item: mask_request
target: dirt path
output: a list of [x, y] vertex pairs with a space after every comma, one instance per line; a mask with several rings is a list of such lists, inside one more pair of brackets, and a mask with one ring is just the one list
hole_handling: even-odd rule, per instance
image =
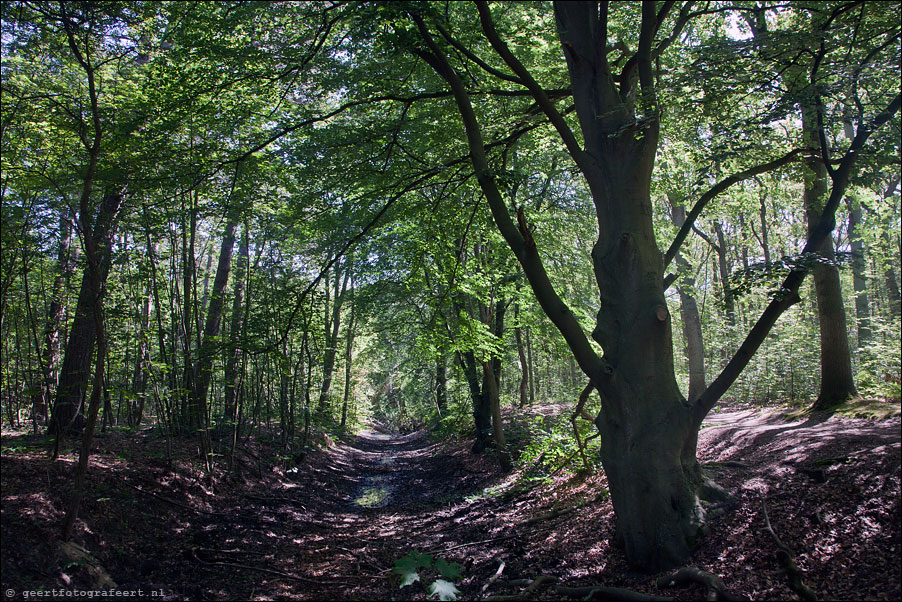
[[[471, 455], [466, 442], [435, 444], [422, 432], [404, 436], [374, 427], [344, 441], [328, 444], [289, 469], [254, 460], [264, 448], [248, 449], [236, 474], [205, 475], [187, 460], [166, 464], [163, 439], [120, 432], [98, 438], [79, 542], [95, 556], [120, 588], [161, 591], [160, 599], [422, 600], [427, 598], [423, 582], [399, 590], [390, 574], [396, 560], [416, 550], [463, 566], [463, 575], [457, 583], [464, 599], [480, 599], [493, 594], [517, 595], [534, 576], [550, 573], [570, 585], [601, 584], [688, 600], [705, 596], [703, 590], [658, 590], [652, 577], [630, 572], [619, 549], [612, 546], [614, 518], [603, 473], [578, 478], [559, 472], [550, 483], [501, 475], [491, 454]], [[794, 550], [811, 586], [826, 599], [895, 599], [900, 594], [900, 426], [898, 418], [884, 421], [809, 418], [792, 421], [758, 410], [729, 410], [710, 415], [700, 434], [700, 458], [719, 471], [717, 481], [735, 495], [735, 503], [710, 522], [712, 530], [692, 559], [700, 567], [723, 576], [733, 591], [755, 599], [785, 599], [793, 597], [773, 560], [774, 544], [762, 530], [761, 499], [766, 499], [774, 526]], [[70, 453], [51, 463], [40, 446], [29, 449], [28, 436], [3, 437], [3, 585], [21, 590], [90, 586], [88, 574], [58, 557], [55, 539], [76, 456]], [[174, 457], [191, 459], [193, 442], [184, 439]], [[539, 599], [555, 595], [546, 588]]]
[[477, 491], [489, 473], [472, 473], [463, 456], [444, 454], [420, 432], [404, 436], [371, 428], [282, 475], [275, 489], [271, 484], [258, 494], [252, 490], [233, 499], [231, 505], [192, 523], [189, 529], [192, 546], [189, 559], [196, 561], [192, 574], [198, 568], [230, 578], [214, 597], [232, 598], [262, 594], [309, 599], [386, 599], [391, 593], [391, 570], [396, 560], [412, 551], [427, 552], [443, 546], [468, 544], [468, 529], [462, 529], [455, 538], [454, 510], [466, 505], [465, 494]]

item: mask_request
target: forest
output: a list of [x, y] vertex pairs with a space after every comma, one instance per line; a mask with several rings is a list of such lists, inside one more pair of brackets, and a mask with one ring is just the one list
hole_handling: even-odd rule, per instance
[[0, 387], [3, 599], [328, 600], [890, 600], [902, 598], [902, 458], [900, 337], [902, 6], [899, 2], [742, 0], [652, 1], [3, 1], [2, 8]]

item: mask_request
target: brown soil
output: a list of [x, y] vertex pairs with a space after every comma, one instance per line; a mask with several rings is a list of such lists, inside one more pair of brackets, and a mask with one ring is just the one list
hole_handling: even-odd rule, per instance
[[[206, 475], [187, 461], [166, 462], [166, 442], [152, 432], [99, 435], [76, 540], [93, 558], [77, 560], [60, 549], [57, 535], [76, 455], [69, 452], [53, 463], [30, 435], [4, 432], [2, 463], [2, 584], [5, 600], [13, 589], [18, 600], [26, 590], [110, 588], [102, 580], [105, 573], [121, 590], [172, 600], [361, 599], [426, 599], [426, 585], [436, 574], [425, 571], [423, 580], [400, 590], [392, 571], [395, 561], [414, 550], [463, 565], [457, 584], [463, 600], [522, 593], [531, 579], [543, 574], [556, 577], [561, 584], [614, 586], [682, 600], [704, 599], [703, 587], [657, 588], [656, 576], [632, 573], [611, 541], [613, 514], [602, 474], [578, 477], [561, 473], [550, 483], [527, 488], [519, 474], [501, 475], [493, 457], [471, 455], [466, 442], [434, 443], [422, 432], [403, 436], [373, 429], [311, 453], [297, 465], [272, 464], [272, 449], [262, 441], [245, 445], [235, 472]], [[797, 599], [775, 559], [776, 544], [763, 529], [762, 498], [776, 533], [795, 553], [806, 583], [826, 600], [896, 600], [901, 596], [902, 546], [900, 504], [900, 418], [878, 421], [832, 417], [789, 420], [753, 409], [712, 413], [700, 435], [700, 457], [733, 496], [732, 503], [710, 507], [711, 530], [694, 557], [695, 566], [721, 576], [735, 594], [758, 600]], [[558, 599], [551, 584], [535, 588], [526, 599]], [[173, 458], [194, 457], [191, 441], [175, 442]]]

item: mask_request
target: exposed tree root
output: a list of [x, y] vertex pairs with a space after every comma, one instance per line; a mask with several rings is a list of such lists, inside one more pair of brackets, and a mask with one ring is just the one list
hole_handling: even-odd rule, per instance
[[762, 494], [762, 506], [765, 523], [765, 529], [771, 536], [778, 548], [776, 554], [776, 558], [781, 567], [782, 572], [786, 574], [790, 589], [800, 596], [801, 599], [808, 601], [814, 601], [818, 600], [816, 592], [803, 582], [803, 578], [805, 574], [796, 564], [794, 560], [794, 553], [787, 545], [783, 543], [773, 529], [769, 519], [765, 499]]
[[660, 577], [657, 581], [658, 587], [680, 586], [692, 583], [699, 583], [705, 586], [707, 591], [706, 600], [733, 602], [747, 600], [747, 598], [734, 594], [728, 590], [722, 579], [717, 575], [701, 570], [696, 567], [684, 567], [669, 575]]
[[669, 601], [673, 598], [656, 596], [616, 587], [602, 586], [593, 586], [571, 587], [558, 585], [555, 589], [555, 593], [561, 596], [589, 601], [594, 600], [639, 601]]
[[[524, 591], [518, 594], [504, 595], [497, 595], [491, 596], [485, 599], [497, 602], [511, 602], [525, 600], [543, 585], [557, 582], [558, 578], [551, 575], [539, 575], [530, 582]], [[518, 580], [520, 583], [522, 580]]]

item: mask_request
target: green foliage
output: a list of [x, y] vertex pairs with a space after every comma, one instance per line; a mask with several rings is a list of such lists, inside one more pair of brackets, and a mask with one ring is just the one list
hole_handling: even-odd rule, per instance
[[[582, 464], [578, 454], [578, 446], [573, 434], [572, 426], [569, 421], [569, 415], [561, 414], [553, 417], [535, 416], [529, 421], [527, 427], [528, 434], [519, 457], [519, 464], [528, 469], [524, 476], [527, 480], [543, 480], [556, 471], [568, 466], [578, 467]], [[580, 433], [580, 437], [584, 440], [596, 432], [595, 425], [579, 418], [577, 422]], [[594, 465], [597, 461], [598, 453], [598, 438], [586, 443], [586, 456]]]
[[436, 558], [430, 554], [424, 554], [414, 550], [395, 561], [392, 572], [399, 577], [399, 587], [403, 588], [421, 580], [421, 570], [423, 573], [423, 577], [430, 580], [426, 590], [430, 597], [437, 597], [441, 601], [456, 600], [459, 593], [453, 582], [461, 578], [461, 565], [441, 558]]

